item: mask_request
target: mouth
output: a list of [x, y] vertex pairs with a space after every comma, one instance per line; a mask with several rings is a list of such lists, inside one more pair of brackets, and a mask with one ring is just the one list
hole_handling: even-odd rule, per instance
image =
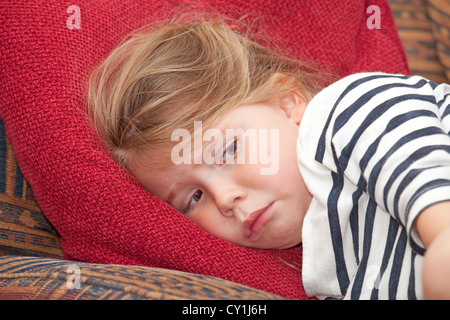
[[271, 216], [273, 204], [272, 202], [271, 204], [263, 208], [256, 211], [252, 212], [249, 216], [244, 222], [243, 227], [244, 237], [249, 240], [252, 241], [256, 240], [262, 230], [264, 226]]

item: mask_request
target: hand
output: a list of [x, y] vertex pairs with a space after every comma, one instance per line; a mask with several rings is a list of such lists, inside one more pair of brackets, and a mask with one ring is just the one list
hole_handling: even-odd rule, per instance
[[427, 249], [425, 255], [423, 269], [423, 286], [424, 294], [426, 299], [441, 299], [450, 300], [450, 202], [443, 202], [432, 206], [423, 211], [417, 219], [416, 226], [418, 232], [423, 242]]

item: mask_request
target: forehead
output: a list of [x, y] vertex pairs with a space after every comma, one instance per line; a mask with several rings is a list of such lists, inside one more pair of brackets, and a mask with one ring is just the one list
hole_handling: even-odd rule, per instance
[[192, 165], [186, 164], [175, 165], [171, 163], [163, 167], [151, 165], [143, 161], [140, 163], [134, 163], [132, 169], [134, 176], [147, 191], [157, 196], [165, 201], [170, 202], [170, 190], [175, 189], [177, 185], [182, 184], [184, 180], [188, 179], [193, 170]]

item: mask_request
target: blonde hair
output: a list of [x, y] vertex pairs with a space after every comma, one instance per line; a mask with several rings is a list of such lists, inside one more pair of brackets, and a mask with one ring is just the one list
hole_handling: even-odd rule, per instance
[[167, 163], [171, 145], [171, 134], [177, 129], [183, 128], [192, 132], [194, 120], [202, 121], [203, 130], [212, 126], [221, 116], [240, 105], [269, 101], [284, 94], [295, 92], [308, 102], [322, 87], [318, 78], [317, 70], [302, 62], [276, 53], [252, 40], [244, 29], [237, 30], [233, 27], [226, 27], [223, 21], [201, 21], [189, 23], [178, 23], [172, 22], [153, 26], [151, 30], [138, 32], [122, 43], [95, 69], [90, 78], [88, 97], [92, 122], [115, 160], [126, 169], [130, 169], [130, 162], [146, 157], [156, 164]]

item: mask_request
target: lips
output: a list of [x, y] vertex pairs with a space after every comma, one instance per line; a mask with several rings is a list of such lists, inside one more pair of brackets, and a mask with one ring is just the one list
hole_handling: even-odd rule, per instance
[[243, 228], [244, 237], [251, 241], [256, 239], [261, 232], [264, 226], [270, 217], [272, 209], [273, 202], [271, 204], [263, 208], [258, 210], [251, 213], [248, 218], [244, 221]]

